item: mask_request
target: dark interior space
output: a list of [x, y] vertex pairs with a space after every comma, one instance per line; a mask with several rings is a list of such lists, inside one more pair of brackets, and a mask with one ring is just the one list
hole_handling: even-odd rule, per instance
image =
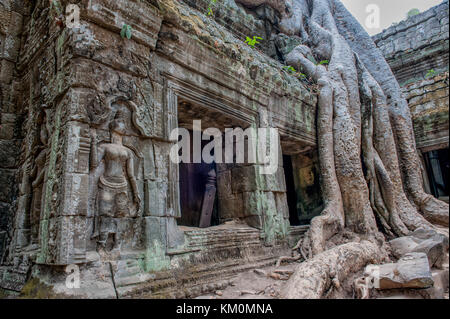
[[[219, 219], [217, 205], [217, 200], [216, 169], [214, 163], [209, 164], [202, 161], [202, 163], [185, 163], [181, 162], [179, 165], [179, 181], [180, 193], [181, 217], [178, 221], [178, 225], [193, 227], [199, 227], [204, 228], [217, 225], [219, 224]], [[210, 142], [208, 141], [202, 141], [202, 147]], [[192, 131], [191, 136], [192, 139]]]
[[289, 218], [291, 226], [297, 226], [301, 224], [299, 218], [297, 208], [297, 197], [294, 179], [293, 165], [292, 164], [291, 156], [283, 155], [283, 164], [286, 184], [287, 192], [287, 199], [289, 211]]
[[427, 152], [424, 156], [432, 195], [438, 198], [447, 197], [449, 196], [449, 186], [450, 170], [449, 153], [449, 149], [448, 148], [444, 149]]

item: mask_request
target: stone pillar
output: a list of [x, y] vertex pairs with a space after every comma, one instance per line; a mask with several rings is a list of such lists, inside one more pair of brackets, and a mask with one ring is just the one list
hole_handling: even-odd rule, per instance
[[16, 175], [21, 141], [16, 127], [18, 111], [15, 103], [16, 85], [14, 70], [19, 56], [20, 40], [22, 29], [23, 10], [24, 10], [22, 1], [16, 1], [4, 0], [0, 6], [0, 262], [1, 264], [8, 239], [13, 235], [12, 231], [13, 215], [13, 202], [17, 195], [17, 186]]

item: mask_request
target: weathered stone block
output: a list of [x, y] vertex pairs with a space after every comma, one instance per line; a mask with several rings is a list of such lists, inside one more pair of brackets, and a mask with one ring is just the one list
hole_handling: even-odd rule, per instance
[[249, 216], [244, 219], [244, 221], [248, 226], [261, 230], [263, 229], [263, 217], [261, 216]]
[[232, 169], [231, 181], [232, 191], [235, 195], [236, 193], [249, 192], [253, 192], [258, 190], [262, 191], [285, 192], [286, 190], [284, 172], [283, 168], [278, 167], [278, 170], [273, 174], [269, 174], [261, 175], [260, 173], [259, 166], [254, 165], [252, 166], [240, 166]]
[[433, 286], [433, 280], [426, 254], [422, 253], [409, 253], [404, 256], [396, 263], [385, 264], [379, 266], [379, 289], [413, 288], [427, 288]]
[[414, 248], [418, 245], [418, 240], [416, 240], [412, 237], [408, 236], [404, 237], [402, 237], [394, 239], [389, 242], [391, 246], [393, 255], [397, 258], [400, 258], [407, 253], [412, 252]]
[[67, 147], [65, 151], [65, 171], [68, 173], [72, 173], [89, 174], [89, 160], [91, 144], [91, 139], [89, 131], [89, 125], [82, 123], [72, 121], [72, 122], [67, 123]]
[[145, 215], [148, 216], [160, 216], [158, 217], [166, 216], [167, 210], [167, 204], [168, 186], [167, 182], [148, 180], [146, 180], [144, 189], [145, 191]]
[[237, 218], [245, 217], [243, 195], [241, 192], [240, 194], [230, 195], [226, 197], [220, 197], [219, 195], [218, 202], [219, 218], [222, 220]]
[[285, 219], [289, 219], [289, 210], [287, 202], [287, 198], [286, 193], [274, 193], [275, 197], [277, 210]]
[[89, 175], [83, 174], [71, 173], [73, 174], [66, 174], [64, 178], [64, 198], [61, 209], [61, 214], [65, 216], [86, 216], [88, 212], [88, 202], [90, 197], [89, 188]]
[[1, 65], [0, 70], [1, 70], [0, 75], [0, 81], [1, 83], [10, 84], [13, 76], [14, 68], [14, 63], [5, 59], [4, 59], [0, 61]]
[[262, 216], [263, 212], [263, 204], [262, 204], [264, 193], [257, 191], [253, 192], [244, 192], [243, 195], [243, 208], [244, 214], [246, 217], [253, 216]]
[[277, 171], [273, 174], [271, 174], [261, 175], [262, 182], [261, 189], [261, 190], [266, 191], [278, 192], [282, 192], [282, 193], [286, 192], [286, 188], [284, 170], [282, 167], [278, 167]]
[[167, 248], [170, 249], [176, 248], [184, 244], [185, 240], [184, 232], [179, 229], [175, 218], [169, 217], [170, 218], [165, 218], [165, 222], [162, 224], [166, 224], [167, 230], [166, 228], [167, 238]]
[[[142, 2], [134, 0], [125, 2], [110, 0], [97, 0], [87, 1], [83, 1], [86, 11], [85, 13], [90, 20], [114, 30], [119, 34], [124, 24], [131, 25], [133, 30], [132, 39], [150, 47], [150, 48], [155, 49], [159, 31], [162, 23], [162, 18], [158, 10], [147, 2]], [[140, 14], [130, 15], [129, 12], [138, 12]]]
[[80, 29], [73, 29], [74, 34], [73, 39], [74, 54], [85, 57], [94, 61], [107, 65], [112, 68], [129, 73], [141, 78], [146, 76], [147, 72], [146, 65], [149, 61], [150, 50], [148, 46], [142, 45], [136, 42], [121, 38], [120, 32], [112, 32], [92, 23], [83, 21]]
[[413, 252], [424, 253], [427, 255], [429, 262], [430, 267], [434, 266], [438, 268], [442, 268], [443, 258], [446, 252], [443, 241], [438, 241], [431, 239], [427, 239], [417, 245], [413, 250]]
[[6, 247], [6, 235], [7, 235], [6, 231], [0, 231], [0, 258], [4, 257], [3, 256], [4, 251]]
[[438, 268], [442, 267], [443, 260], [449, 245], [447, 237], [434, 231], [421, 228], [420, 227], [408, 236], [397, 238], [389, 242], [391, 246], [393, 255], [400, 258], [408, 253], [425, 253], [427, 256], [429, 261], [430, 267], [434, 266]]
[[11, 205], [6, 203], [0, 202], [0, 231], [6, 231], [8, 226], [8, 220], [10, 212], [11, 206]]
[[[62, 217], [53, 218], [48, 222], [49, 231], [48, 244], [49, 252], [48, 256], [54, 256], [54, 263], [60, 265], [76, 264], [85, 262], [86, 255], [87, 229], [87, 221], [85, 217], [81, 216], [64, 216]], [[52, 232], [56, 231], [56, 237]]]
[[15, 183], [15, 170], [10, 169], [6, 169], [0, 168], [0, 201], [3, 202], [7, 202], [7, 203], [11, 202], [16, 192], [14, 187]]
[[[0, 167], [5, 168], [13, 168], [17, 166], [17, 161], [19, 154], [20, 149], [20, 145], [19, 141], [0, 141]], [[1, 128], [3, 128], [3, 123], [0, 128], [0, 138], [1, 140]], [[6, 124], [5, 127], [7, 126]]]
[[227, 170], [226, 171], [222, 171], [217, 173], [217, 190], [218, 196], [224, 198], [229, 197], [233, 194], [232, 190], [232, 186], [231, 171]]
[[165, 218], [157, 217], [143, 217], [144, 223], [144, 240], [146, 244], [146, 247], [152, 246], [155, 241], [159, 243], [165, 247], [167, 240], [167, 227]]

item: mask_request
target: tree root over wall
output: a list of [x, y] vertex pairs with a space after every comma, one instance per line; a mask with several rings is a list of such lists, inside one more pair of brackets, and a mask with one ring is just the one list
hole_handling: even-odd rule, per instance
[[332, 289], [341, 289], [341, 279], [345, 278], [349, 275], [357, 272], [369, 263], [380, 263], [386, 256], [378, 246], [377, 244], [367, 241], [363, 241], [359, 243], [354, 242], [341, 245], [319, 254], [311, 259], [300, 264], [282, 292], [282, 295], [287, 298], [300, 299], [317, 299], [323, 297]]
[[[321, 298], [330, 288], [339, 286], [339, 282], [348, 274], [358, 271], [367, 264], [379, 260], [384, 254], [385, 238], [404, 236], [418, 228], [435, 229], [431, 222], [448, 226], [448, 205], [425, 193], [423, 187], [410, 112], [407, 102], [402, 96], [401, 89], [386, 61], [369, 36], [338, 0], [296, 0], [274, 1], [235, 0], [243, 5], [250, 7], [264, 3], [273, 7], [281, 16], [280, 31], [288, 35], [300, 36], [304, 42], [285, 57], [287, 64], [304, 73], [318, 84], [317, 134], [322, 195], [326, 205], [322, 214], [312, 220], [310, 229], [295, 249], [299, 255], [280, 259], [279, 264], [284, 261], [307, 260], [300, 264], [285, 290], [285, 296], [292, 298]], [[353, 242], [343, 244], [338, 238], [344, 234], [353, 234]], [[332, 242], [341, 245], [330, 249]], [[312, 61], [327, 61], [327, 63], [316, 63]]]

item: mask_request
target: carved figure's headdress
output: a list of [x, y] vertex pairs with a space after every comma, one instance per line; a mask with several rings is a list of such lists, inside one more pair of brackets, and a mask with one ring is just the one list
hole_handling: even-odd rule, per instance
[[115, 115], [114, 120], [111, 122], [110, 126], [110, 130], [113, 132], [123, 135], [126, 133], [126, 125], [123, 111], [119, 110], [118, 110]]

